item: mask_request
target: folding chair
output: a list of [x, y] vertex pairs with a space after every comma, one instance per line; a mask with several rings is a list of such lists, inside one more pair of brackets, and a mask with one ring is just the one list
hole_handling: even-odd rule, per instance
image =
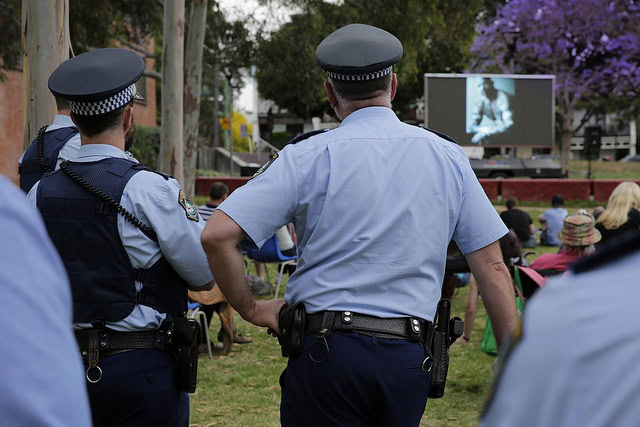
[[187, 317], [194, 319], [199, 322], [202, 331], [203, 331], [207, 346], [209, 358], [213, 357], [212, 356], [211, 344], [210, 342], [208, 329], [210, 328], [207, 322], [206, 314], [200, 310], [200, 303], [194, 302], [188, 302], [188, 308]]
[[[276, 236], [275, 235], [266, 241], [260, 250], [249, 249], [246, 254], [249, 260], [254, 263], [258, 262], [269, 263], [280, 263], [280, 267], [277, 282], [274, 298], [275, 300], [278, 296], [280, 286], [282, 282], [285, 267], [288, 265], [297, 265], [297, 256], [285, 256], [280, 250]], [[247, 275], [248, 273], [250, 263], [247, 262], [246, 271]]]

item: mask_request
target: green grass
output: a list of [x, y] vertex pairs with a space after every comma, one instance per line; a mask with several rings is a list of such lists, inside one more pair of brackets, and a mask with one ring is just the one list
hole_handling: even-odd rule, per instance
[[[228, 356], [215, 355], [210, 360], [205, 353], [200, 356], [198, 392], [191, 395], [191, 425], [200, 427], [221, 425], [228, 426], [278, 426], [280, 397], [279, 376], [286, 365], [286, 359], [281, 357], [280, 348], [276, 339], [267, 335], [265, 330], [243, 321], [236, 313], [236, 325], [240, 333], [253, 339], [253, 343], [242, 345], [234, 344]], [[451, 360], [445, 398], [429, 400], [421, 424], [425, 426], [475, 426], [485, 400], [492, 378], [491, 365], [495, 358], [480, 351], [480, 345], [487, 317], [483, 305], [479, 303], [470, 344], [455, 344], [451, 349]], [[452, 303], [452, 314], [464, 318], [468, 296], [469, 287], [457, 288]], [[548, 207], [520, 207], [529, 212], [536, 226], [541, 227], [536, 218]], [[528, 257], [530, 262], [539, 254], [557, 252], [557, 247], [539, 247], [534, 250], [537, 255]], [[219, 319], [214, 315], [209, 335], [215, 339], [220, 328]], [[275, 265], [269, 264], [269, 273], [272, 283], [276, 275]], [[578, 208], [568, 208], [569, 213], [575, 212]], [[503, 206], [497, 206], [497, 210], [502, 210]]]
[[[640, 179], [640, 162], [629, 162], [627, 163], [617, 162], [591, 161], [592, 179]], [[588, 175], [588, 162], [585, 160], [571, 160], [569, 163], [569, 177], [573, 179], [586, 179]]]

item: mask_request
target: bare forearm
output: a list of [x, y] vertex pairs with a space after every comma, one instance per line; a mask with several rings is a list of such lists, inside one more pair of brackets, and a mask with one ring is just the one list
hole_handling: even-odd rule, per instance
[[479, 291], [483, 298], [483, 302], [492, 324], [498, 347], [500, 347], [503, 340], [511, 333], [517, 317], [517, 312], [515, 304], [515, 299], [511, 277], [503, 261], [499, 246], [497, 242], [487, 247], [468, 255], [467, 259], [478, 285]]
[[207, 251], [208, 259], [216, 281], [220, 289], [231, 306], [246, 320], [251, 320], [255, 308], [256, 302], [244, 274], [244, 265], [242, 255], [238, 247], [229, 242], [224, 243], [215, 243], [208, 246]]

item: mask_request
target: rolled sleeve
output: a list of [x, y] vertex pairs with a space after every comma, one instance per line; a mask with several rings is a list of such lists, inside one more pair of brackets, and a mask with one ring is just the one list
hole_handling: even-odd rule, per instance
[[245, 185], [235, 190], [218, 208], [234, 220], [248, 236], [251, 242], [245, 241], [249, 246], [259, 248], [270, 238], [274, 235], [275, 231], [290, 222], [297, 205], [298, 193], [298, 174], [296, 164], [296, 154], [292, 147], [286, 147], [263, 173], [251, 180]]
[[463, 194], [458, 221], [455, 228], [453, 237], [463, 254], [468, 254], [484, 247], [498, 240], [505, 235], [508, 231], [496, 210], [487, 197], [477, 178], [471, 168], [469, 162], [465, 158], [464, 169]]

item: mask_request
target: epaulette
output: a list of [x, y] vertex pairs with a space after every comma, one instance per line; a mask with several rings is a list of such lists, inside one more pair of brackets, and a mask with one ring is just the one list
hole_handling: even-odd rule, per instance
[[291, 140], [288, 144], [295, 144], [299, 142], [309, 138], [315, 135], [329, 131], [329, 129], [320, 129], [298, 135]]
[[576, 274], [592, 271], [602, 266], [610, 263], [618, 259], [631, 254], [640, 248], [640, 232], [635, 232], [623, 235], [613, 241], [604, 243], [601, 247], [599, 247], [597, 252], [581, 259], [571, 266], [571, 271]]
[[142, 163], [139, 163], [132, 167], [137, 170], [142, 170], [150, 172], [157, 174], [161, 176], [166, 180], [169, 180], [170, 178], [174, 178], [174, 177], [168, 174], [161, 172], [155, 170]]
[[435, 134], [440, 137], [446, 140], [454, 143], [458, 145], [460, 145], [454, 139], [447, 135], [443, 133], [427, 128], [419, 124], [415, 126], [422, 128], [425, 130]]

